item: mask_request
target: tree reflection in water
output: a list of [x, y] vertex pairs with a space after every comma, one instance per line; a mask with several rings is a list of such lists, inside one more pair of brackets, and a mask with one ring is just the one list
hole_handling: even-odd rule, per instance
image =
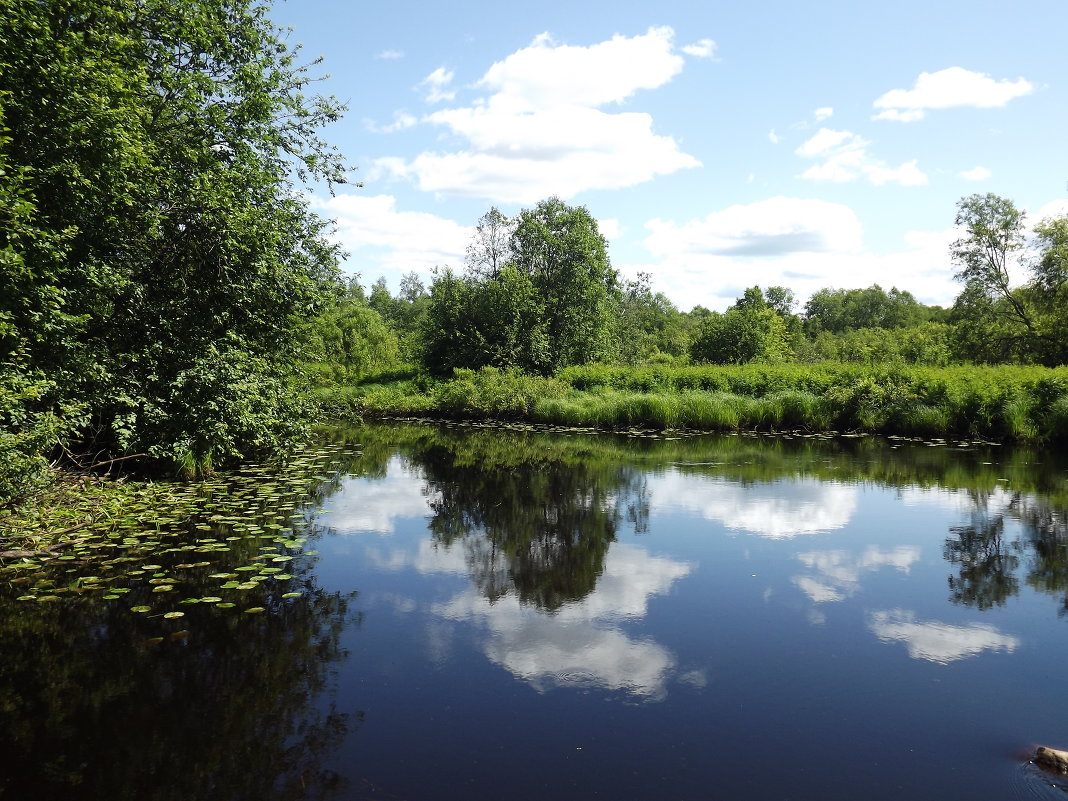
[[[1017, 575], [1023, 563], [1025, 570], [1023, 581], [1037, 591], [1061, 597], [1060, 615], [1068, 614], [1068, 514], [1047, 499], [1018, 492], [1011, 494], [1005, 502], [997, 503], [990, 493], [972, 492], [972, 522], [968, 525], [951, 527], [944, 549], [944, 557], [952, 564], [959, 565], [957, 573], [949, 577], [950, 599], [956, 603], [984, 610], [1003, 605], [1020, 591], [1021, 577]], [[1020, 533], [1009, 539], [1006, 532], [1009, 524]]]
[[493, 602], [514, 590], [521, 602], [551, 612], [590, 595], [603, 571], [606, 554], [624, 520], [642, 531], [647, 528], [648, 508], [644, 477], [636, 470], [625, 466], [581, 463], [565, 465], [551, 457], [517, 460], [520, 451], [512, 450], [513, 458], [461, 462], [444, 447], [433, 447], [411, 458], [424, 469], [433, 516], [429, 527], [435, 542], [447, 547], [462, 543], [471, 575], [480, 593]]
[[323, 703], [332, 670], [346, 656], [339, 644], [340, 633], [350, 620], [349, 597], [322, 592], [307, 574], [299, 579], [303, 597], [273, 602], [264, 614], [252, 616], [208, 608], [190, 609], [185, 620], [190, 628], [154, 645], [145, 641], [159, 632], [159, 622], [135, 615], [119, 603], [84, 602], [44, 604], [0, 603], [0, 636], [5, 652], [0, 664], [0, 749], [5, 757], [0, 776], [0, 797], [15, 799], [152, 799], [156, 800], [239, 799], [278, 801], [332, 798], [341, 788], [338, 777], [322, 767], [323, 760], [360, 720]]

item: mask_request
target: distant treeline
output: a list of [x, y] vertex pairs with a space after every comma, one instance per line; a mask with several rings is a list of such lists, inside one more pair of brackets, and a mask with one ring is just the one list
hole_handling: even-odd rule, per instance
[[[1053, 366], [1068, 363], [1068, 218], [1041, 220], [1028, 238], [1021, 213], [1008, 200], [988, 194], [961, 199], [956, 220], [963, 235], [950, 249], [962, 290], [951, 308], [921, 304], [908, 290], [876, 285], [862, 289], [824, 288], [813, 294], [801, 308], [788, 287], [751, 287], [722, 314], [699, 306], [682, 312], [644, 276], [624, 281], [610, 265], [606, 243], [589, 211], [550, 198], [510, 219], [494, 207], [478, 223], [463, 272], [438, 269], [429, 288], [413, 272], [405, 276], [395, 296], [381, 278], [367, 291], [353, 278], [336, 296], [333, 308], [308, 328], [308, 344], [319, 357], [315, 368], [321, 380], [347, 382], [376, 371], [412, 364], [436, 376], [448, 376], [455, 368], [515, 368], [544, 376], [579, 364], [711, 364], [844, 362], [881, 365], [1026, 364]], [[1023, 286], [1010, 286], [1009, 267], [1020, 259], [1031, 277]]]

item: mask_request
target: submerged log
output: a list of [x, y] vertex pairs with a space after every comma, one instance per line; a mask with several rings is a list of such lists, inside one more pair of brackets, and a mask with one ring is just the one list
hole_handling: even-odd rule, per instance
[[1033, 757], [1033, 762], [1041, 767], [1049, 771], [1061, 774], [1068, 774], [1068, 751], [1055, 749], [1043, 746], [1038, 746]]

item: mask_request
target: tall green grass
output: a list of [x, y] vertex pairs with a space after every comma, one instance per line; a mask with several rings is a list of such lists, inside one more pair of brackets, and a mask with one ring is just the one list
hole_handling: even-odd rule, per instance
[[640, 427], [661, 429], [854, 431], [872, 433], [1030, 441], [1068, 440], [1068, 368], [1014, 367], [884, 367], [823, 363], [815, 365], [750, 365], [715, 367], [612, 367], [600, 365], [567, 368], [554, 378], [527, 375], [513, 370], [458, 370], [450, 380], [438, 381], [419, 376], [398, 381], [368, 382], [336, 392], [325, 408], [369, 417], [416, 416], [474, 419], [524, 420], [557, 425], [614, 429]]

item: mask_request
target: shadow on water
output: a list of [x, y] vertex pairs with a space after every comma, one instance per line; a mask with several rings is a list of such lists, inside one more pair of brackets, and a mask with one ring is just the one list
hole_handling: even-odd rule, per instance
[[[104, 799], [125, 800], [251, 799], [273, 801], [334, 798], [346, 782], [323, 766], [325, 758], [361, 725], [361, 712], [340, 712], [330, 700], [335, 674], [347, 655], [340, 644], [343, 630], [361, 622], [352, 605], [355, 593], [326, 592], [316, 584], [313, 553], [302, 549], [323, 535], [302, 508], [338, 486], [327, 477], [287, 476], [303, 489], [292, 491], [270, 470], [177, 488], [170, 509], [158, 509], [156, 525], [145, 526], [144, 515], [112, 530], [90, 531], [68, 557], [28, 559], [6, 566], [0, 584], [0, 749], [0, 797], [15, 799]], [[326, 462], [309, 460], [314, 475]]]

